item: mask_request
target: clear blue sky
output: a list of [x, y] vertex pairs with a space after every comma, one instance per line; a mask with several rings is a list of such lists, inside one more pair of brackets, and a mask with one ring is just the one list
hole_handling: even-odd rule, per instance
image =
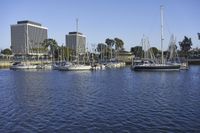
[[140, 44], [143, 34], [149, 37], [151, 45], [160, 48], [160, 5], [164, 5], [164, 39], [165, 37], [164, 46], [165, 50], [169, 42], [170, 35], [173, 33], [179, 41], [183, 40], [185, 35], [192, 38], [193, 47], [200, 47], [200, 41], [197, 37], [197, 32], [200, 32], [200, 0], [0, 0], [0, 49], [10, 47], [10, 25], [15, 24], [20, 20], [30, 20], [41, 23], [43, 26], [48, 27], [48, 37], [56, 39], [59, 44], [65, 43], [65, 36], [67, 33], [76, 29], [75, 19], [79, 17], [79, 31], [85, 34], [89, 45], [104, 42], [106, 38], [120, 37], [125, 43], [125, 49], [128, 50], [132, 47]]

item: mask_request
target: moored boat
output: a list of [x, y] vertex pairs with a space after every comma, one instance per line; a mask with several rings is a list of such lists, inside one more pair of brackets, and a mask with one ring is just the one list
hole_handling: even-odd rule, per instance
[[136, 64], [132, 66], [132, 69], [136, 71], [176, 71], [180, 70], [180, 65], [178, 64], [172, 64], [174, 65], [170, 64], [158, 64], [147, 61], [145, 61], [140, 64]]
[[74, 64], [67, 67], [68, 72], [69, 71], [78, 71], [91, 70], [92, 69], [91, 65], [78, 64]]
[[31, 63], [20, 62], [17, 62], [13, 63], [13, 65], [9, 68], [12, 70], [19, 70], [32, 69], [36, 69], [37, 65], [29, 64]]
[[[134, 63], [134, 61], [132, 61], [132, 64], [131, 69], [135, 70], [136, 71], [169, 71], [180, 70], [180, 64], [176, 64], [170, 63], [171, 64], [164, 63], [163, 51], [162, 47], [163, 49], [163, 40], [164, 42], [163, 33], [163, 6], [160, 7], [161, 11], [161, 52], [162, 50], [161, 59], [161, 63], [158, 62], [160, 61], [156, 61], [155, 58], [155, 57], [150, 49], [148, 49], [149, 45], [149, 41], [144, 41], [142, 38], [142, 45], [145, 49], [144, 48], [144, 52], [146, 56], [143, 60], [140, 60], [140, 62]], [[148, 54], [149, 55], [152, 57], [154, 57], [154, 59], [150, 58], [147, 58]], [[150, 54], [146, 52], [151, 52]]]

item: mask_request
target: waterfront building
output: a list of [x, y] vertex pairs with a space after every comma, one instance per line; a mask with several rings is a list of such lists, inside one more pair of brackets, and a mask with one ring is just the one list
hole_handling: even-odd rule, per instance
[[72, 49], [72, 52], [73, 50], [75, 55], [86, 53], [85, 52], [86, 40], [86, 36], [79, 32], [69, 32], [68, 36], [67, 34], [66, 37], [66, 47]]
[[11, 48], [14, 55], [43, 55], [47, 53], [43, 48], [41, 43], [46, 39], [47, 39], [47, 28], [42, 26], [40, 23], [35, 22], [27, 20], [23, 21], [18, 21], [17, 24], [11, 25]]
[[118, 51], [116, 54], [116, 59], [119, 61], [126, 62], [124, 63], [130, 64], [131, 63], [133, 58], [134, 58], [134, 56], [131, 52], [120, 50], [122, 51]]

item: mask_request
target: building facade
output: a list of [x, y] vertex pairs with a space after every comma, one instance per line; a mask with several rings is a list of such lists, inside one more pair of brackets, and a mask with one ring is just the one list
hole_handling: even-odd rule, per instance
[[67, 34], [66, 37], [66, 47], [72, 49], [75, 53], [73, 54], [83, 54], [85, 53], [86, 41], [86, 35], [85, 37], [82, 33], [78, 32], [69, 32], [68, 36]]
[[118, 61], [122, 61], [126, 63], [127, 64], [131, 64], [134, 57], [134, 56], [131, 52], [120, 50], [122, 51], [118, 51], [116, 54], [116, 58]]
[[47, 39], [47, 28], [42, 26], [40, 23], [33, 22], [31, 21], [26, 20], [24, 21], [18, 21], [17, 24], [11, 25], [11, 48], [14, 55], [31, 55], [46, 54], [46, 53], [43, 48], [41, 43], [46, 39]]

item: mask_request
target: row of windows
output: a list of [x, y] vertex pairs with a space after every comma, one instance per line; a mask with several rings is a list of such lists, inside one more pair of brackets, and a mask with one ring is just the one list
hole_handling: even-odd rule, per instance
[[31, 53], [36, 52], [32, 50], [34, 49], [43, 47], [41, 45], [41, 43], [46, 39], [47, 39], [47, 29], [44, 29], [36, 27], [24, 25], [14, 25], [16, 26], [11, 26], [11, 46], [13, 53], [18, 54], [19, 54]]
[[86, 38], [82, 36], [72, 35], [66, 35], [66, 47], [68, 47], [76, 51], [76, 53], [85, 53], [86, 39]]

